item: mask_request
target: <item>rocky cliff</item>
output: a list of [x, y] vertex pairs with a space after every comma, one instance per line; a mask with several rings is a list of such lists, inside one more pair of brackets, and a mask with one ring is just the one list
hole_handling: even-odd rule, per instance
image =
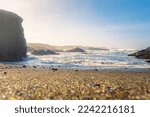
[[2, 10], [0, 8], [0, 61], [19, 61], [23, 59], [25, 57], [27, 52], [26, 41], [24, 37], [24, 31], [22, 25], [23, 19], [21, 17], [14, 13], [8, 11]]

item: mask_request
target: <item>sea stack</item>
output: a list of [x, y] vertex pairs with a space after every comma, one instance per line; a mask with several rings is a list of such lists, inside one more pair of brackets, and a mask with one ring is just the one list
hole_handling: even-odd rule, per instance
[[47, 49], [35, 49], [37, 50], [34, 50], [30, 53], [33, 55], [40, 55], [38, 56], [47, 55], [57, 55], [59, 54], [54, 51]]
[[0, 8], [0, 61], [19, 61], [26, 57], [27, 49], [26, 45], [26, 41], [24, 37], [24, 31], [22, 25], [23, 19], [21, 17], [14, 13], [8, 11], [2, 10]]
[[86, 51], [78, 47], [74, 48], [70, 50], [65, 51], [67, 52], [82, 52], [82, 53], [86, 52]]

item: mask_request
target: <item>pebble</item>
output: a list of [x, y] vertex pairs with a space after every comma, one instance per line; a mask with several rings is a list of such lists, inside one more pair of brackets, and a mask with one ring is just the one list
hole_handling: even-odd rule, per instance
[[21, 66], [24, 68], [26, 68], [26, 65]]
[[53, 71], [57, 71], [59, 69], [53, 68], [52, 69]]
[[8, 73], [6, 72], [2, 73], [5, 75]]

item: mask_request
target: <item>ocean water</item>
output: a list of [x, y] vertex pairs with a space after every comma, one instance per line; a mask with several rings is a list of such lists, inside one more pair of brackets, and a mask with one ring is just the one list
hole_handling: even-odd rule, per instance
[[87, 69], [148, 69], [150, 68], [150, 64], [146, 62], [144, 61], [146, 60], [141, 60], [127, 55], [136, 51], [137, 50], [125, 49], [127, 50], [119, 49], [112, 49], [108, 51], [104, 50], [86, 50], [86, 53], [64, 52], [60, 52], [59, 55], [52, 55], [36, 56], [32, 55], [29, 53], [28, 52], [28, 57], [23, 62], [19, 62], [19, 64], [36, 65], [49, 66], [66, 68], [70, 68]]

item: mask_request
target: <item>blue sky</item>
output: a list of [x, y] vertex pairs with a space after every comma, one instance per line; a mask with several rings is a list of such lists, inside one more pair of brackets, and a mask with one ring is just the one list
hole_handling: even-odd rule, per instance
[[13, 0], [12, 4], [9, 0], [0, 0], [0, 8], [16, 12], [17, 13], [22, 16], [24, 20], [23, 24], [27, 41], [28, 42], [32, 42], [47, 43], [53, 45], [78, 45], [97, 46], [123, 48], [145, 48], [150, 46], [150, 0]]

